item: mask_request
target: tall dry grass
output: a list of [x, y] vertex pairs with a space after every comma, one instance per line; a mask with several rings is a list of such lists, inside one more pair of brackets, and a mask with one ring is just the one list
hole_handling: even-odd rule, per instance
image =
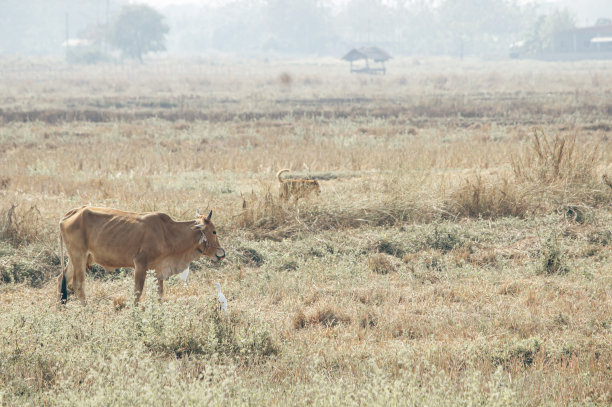
[[11, 203], [0, 211], [0, 240], [5, 241], [14, 246], [20, 246], [30, 244], [41, 238], [44, 233], [42, 229], [43, 223], [41, 214], [36, 204], [28, 204], [24, 202], [19, 204]]
[[[56, 230], [55, 221], [70, 208], [84, 204], [113, 206], [136, 211], [164, 211], [179, 219], [190, 218], [196, 209], [214, 209], [222, 225], [267, 235], [288, 236], [297, 231], [363, 226], [397, 225], [407, 222], [427, 222], [437, 219], [520, 217], [561, 211], [576, 207], [586, 210], [609, 205], [612, 191], [599, 176], [609, 163], [610, 151], [600, 147], [601, 139], [575, 133], [550, 136], [538, 129], [521, 142], [522, 130], [511, 130], [499, 141], [491, 142], [482, 128], [476, 128], [452, 141], [426, 132], [407, 136], [394, 126], [376, 119], [369, 126], [381, 133], [373, 135], [341, 120], [329, 124], [326, 130], [317, 123], [314, 134], [308, 134], [313, 121], [302, 119], [294, 123], [265, 121], [252, 124], [237, 123], [178, 126], [164, 122], [92, 125], [46, 127], [31, 125], [13, 127], [11, 142], [16, 144], [0, 175], [10, 181], [4, 191], [6, 197], [16, 202], [26, 199], [37, 201], [47, 230]], [[308, 199], [296, 206], [280, 203], [274, 173], [280, 167], [289, 167], [320, 180], [324, 191], [321, 197]], [[40, 152], [35, 162], [30, 158], [34, 151]], [[110, 144], [122, 146], [119, 150], [109, 150]], [[149, 124], [157, 127], [159, 134], [152, 132]], [[40, 233], [32, 227], [33, 237]]]
[[[347, 189], [321, 200], [313, 199], [300, 207], [282, 204], [269, 186], [261, 195], [252, 192], [244, 201], [244, 210], [236, 216], [234, 226], [247, 229], [275, 230], [282, 235], [291, 235], [296, 229], [311, 230], [363, 226], [400, 225], [407, 222], [428, 222], [437, 219], [524, 217], [580, 208], [595, 208], [609, 205], [612, 199], [609, 189], [599, 176], [599, 172], [606, 164], [597, 144], [587, 141], [580, 145], [576, 135], [551, 137], [540, 129], [535, 129], [530, 140], [513, 149], [514, 153], [507, 158], [506, 151], [496, 152], [503, 157], [490, 157], [498, 162], [496, 171], [480, 169], [458, 175], [450, 171], [440, 173], [436, 164], [420, 170], [426, 175], [417, 175], [413, 168], [367, 178], [361, 188]], [[462, 149], [436, 159], [452, 161], [456, 160], [454, 154], [463, 154]], [[477, 142], [473, 140], [473, 150], [480, 150]]]
[[602, 163], [602, 159], [598, 144], [592, 142], [578, 141], [576, 134], [565, 136], [548, 136], [543, 129], [535, 128], [533, 131], [532, 142], [526, 146], [520, 154], [512, 160], [512, 166], [516, 179], [534, 182], [539, 182], [543, 184], [555, 184], [559, 183], [570, 187], [579, 185], [590, 186], [599, 184], [597, 170]]

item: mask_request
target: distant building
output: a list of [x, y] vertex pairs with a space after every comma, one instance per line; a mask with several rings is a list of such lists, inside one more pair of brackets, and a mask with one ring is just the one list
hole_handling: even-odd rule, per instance
[[605, 24], [588, 27], [576, 28], [572, 30], [562, 31], [558, 32], [553, 35], [553, 52], [566, 53], [591, 53], [608, 52], [612, 51], [612, 24]]
[[[357, 49], [355, 48], [348, 52], [342, 59], [350, 62], [350, 72], [359, 73], [377, 74], [380, 73], [384, 75], [386, 72], [385, 61], [391, 59], [391, 56], [385, 51], [377, 47], [374, 46], [370, 47], [364, 47]], [[370, 67], [370, 61], [371, 59], [375, 65]]]
[[594, 26], [583, 27], [556, 32], [552, 36], [549, 49], [537, 51], [538, 48], [526, 41], [520, 41], [515, 43], [510, 46], [510, 58], [531, 57], [548, 60], [568, 60], [591, 59], [612, 59], [612, 24], [602, 24]]

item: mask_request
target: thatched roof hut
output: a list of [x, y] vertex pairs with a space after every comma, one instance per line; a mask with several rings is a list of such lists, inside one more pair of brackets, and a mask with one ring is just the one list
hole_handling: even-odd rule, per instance
[[[386, 74], [386, 69], [383, 63], [392, 57], [385, 51], [378, 47], [373, 46], [371, 47], [364, 47], [357, 49], [355, 48], [348, 52], [342, 59], [351, 62], [350, 72], [375, 74], [379, 73]], [[365, 66], [357, 67], [353, 67], [353, 62], [363, 60], [365, 61]], [[379, 64], [381, 64], [377, 67], [370, 67], [369, 62], [370, 59]]]
[[372, 46], [374, 47], [364, 47], [357, 49], [355, 48], [348, 52], [342, 59], [349, 61], [353, 61], [363, 59], [371, 59], [377, 62], [384, 62], [392, 57], [385, 51], [378, 47]]

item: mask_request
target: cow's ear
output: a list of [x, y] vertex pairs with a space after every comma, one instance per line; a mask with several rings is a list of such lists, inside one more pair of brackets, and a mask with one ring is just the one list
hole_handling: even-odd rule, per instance
[[206, 225], [202, 224], [197, 221], [196, 220], [194, 224], [191, 228], [194, 230], [200, 230], [204, 228], [205, 226]]

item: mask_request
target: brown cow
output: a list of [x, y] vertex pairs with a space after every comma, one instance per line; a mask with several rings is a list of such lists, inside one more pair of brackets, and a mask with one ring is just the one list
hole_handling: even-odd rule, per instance
[[[188, 268], [191, 261], [205, 255], [216, 261], [225, 259], [225, 252], [217, 239], [215, 227], [211, 221], [212, 211], [205, 217], [196, 212], [196, 221], [176, 222], [166, 214], [157, 212], [151, 213], [137, 213], [120, 211], [116, 209], [84, 206], [68, 211], [60, 222], [60, 244], [62, 271], [58, 279], [59, 302], [65, 303], [67, 299], [66, 285], [72, 280], [73, 288], [81, 302], [85, 305], [84, 281], [86, 268], [95, 262], [107, 269], [122, 267], [133, 267], [135, 282], [135, 304], [139, 301], [144, 285], [147, 270], [155, 270], [160, 298], [163, 294], [163, 281], [171, 276], [182, 272]], [[69, 258], [67, 268], [63, 263], [63, 246], [61, 242], [65, 243]]]

